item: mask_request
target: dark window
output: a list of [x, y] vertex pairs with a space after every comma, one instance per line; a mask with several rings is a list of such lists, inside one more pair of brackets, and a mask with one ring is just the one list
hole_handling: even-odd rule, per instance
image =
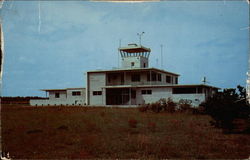
[[158, 74], [158, 81], [161, 81], [162, 77], [161, 79], [161, 74]]
[[102, 91], [93, 91], [93, 95], [95, 96], [96, 95], [102, 95]]
[[60, 98], [60, 93], [55, 93], [55, 98]]
[[152, 94], [152, 90], [141, 90], [141, 94]]
[[107, 75], [108, 79], [108, 83], [111, 83], [112, 80], [116, 80], [118, 76], [119, 75], [111, 73]]
[[131, 98], [134, 98], [132, 99], [136, 98], [136, 90], [132, 90], [131, 93]]
[[150, 73], [148, 73], [147, 76], [147, 81], [150, 81]]
[[156, 80], [161, 81], [161, 74], [158, 74], [153, 72], [152, 74], [151, 72], [151, 76], [149, 72], [147, 75], [147, 81], [151, 81], [149, 80], [154, 81], [158, 81]]
[[198, 87], [198, 93], [202, 93], [202, 87]]
[[189, 87], [187, 88], [173, 88], [173, 94], [195, 94], [196, 92], [196, 88], [194, 87]]
[[131, 81], [134, 82], [140, 81], [140, 74], [132, 74], [131, 77]]
[[144, 62], [143, 67], [146, 68], [146, 63], [145, 64]]
[[178, 77], [176, 77], [175, 80], [175, 84], [178, 84]]
[[131, 66], [134, 66], [134, 62], [131, 62]]
[[171, 83], [171, 76], [166, 76], [166, 81], [167, 83]]
[[81, 94], [81, 92], [79, 91], [72, 91], [72, 96], [80, 96]]
[[156, 81], [156, 76], [158, 75], [156, 73], [152, 73], [152, 81]]

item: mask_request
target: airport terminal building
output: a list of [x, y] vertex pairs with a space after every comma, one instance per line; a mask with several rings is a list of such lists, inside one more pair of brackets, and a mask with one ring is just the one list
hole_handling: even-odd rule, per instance
[[47, 100], [31, 100], [30, 104], [34, 106], [49, 105], [90, 105], [94, 106], [133, 105], [137, 105], [151, 103], [155, 102], [162, 98], [168, 99], [169, 98], [176, 102], [183, 100], [189, 100], [193, 106], [197, 106], [218, 91], [219, 88], [203, 84], [179, 84], [178, 80], [180, 76], [179, 74], [155, 68], [149, 67], [149, 57], [151, 52], [150, 48], [147, 48], [141, 45], [133, 44], [129, 44], [128, 46], [119, 48], [122, 64], [121, 68], [109, 70], [103, 70], [87, 71], [87, 80], [86, 88], [51, 89], [43, 90], [50, 95]]

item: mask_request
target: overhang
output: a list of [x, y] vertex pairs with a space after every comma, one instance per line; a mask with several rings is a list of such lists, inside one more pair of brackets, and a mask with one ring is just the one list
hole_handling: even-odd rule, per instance
[[177, 76], [181, 76], [180, 75], [175, 73], [159, 69], [155, 68], [132, 68], [126, 69], [118, 68], [120, 69], [106, 70], [101, 70], [89, 71], [86, 73], [108, 73], [123, 72], [136, 72], [147, 71], [151, 71], [160, 72], [173, 75]]
[[151, 52], [151, 49], [149, 48], [147, 48], [141, 45], [139, 45], [133, 44], [135, 45], [130, 45], [127, 47], [123, 47], [119, 48], [119, 51], [130, 53], [138, 53], [147, 52]]

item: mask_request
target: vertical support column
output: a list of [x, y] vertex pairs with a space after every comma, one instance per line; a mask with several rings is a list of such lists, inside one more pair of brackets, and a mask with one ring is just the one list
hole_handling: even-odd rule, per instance
[[130, 106], [132, 103], [132, 99], [131, 92], [131, 88], [130, 88], [129, 92], [130, 102]]

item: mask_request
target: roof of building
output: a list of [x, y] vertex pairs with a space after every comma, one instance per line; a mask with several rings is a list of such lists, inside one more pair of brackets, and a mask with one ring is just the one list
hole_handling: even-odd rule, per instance
[[121, 47], [120, 46], [119, 51], [121, 51], [129, 53], [136, 53], [147, 52], [151, 52], [151, 49], [149, 48], [147, 48], [141, 45], [133, 44], [128, 44], [128, 46], [126, 47]]
[[166, 88], [181, 87], [204, 87], [216, 89], [220, 89], [220, 88], [213, 86], [202, 84], [174, 84], [170, 85], [122, 85], [108, 86], [102, 87], [105, 88], [134, 88], [132, 87], [137, 88]]
[[89, 71], [86, 73], [95, 73], [110, 72], [115, 72], [128, 71], [132, 71], [136, 72], [141, 71], [154, 71], [161, 72], [174, 75], [179, 76], [181, 75], [171, 72], [170, 72], [163, 70], [155, 68], [117, 68], [119, 69], [105, 70], [101, 70]]
[[63, 89], [41, 89], [41, 91], [60, 91], [73, 90], [81, 90], [86, 88], [65, 88]]

